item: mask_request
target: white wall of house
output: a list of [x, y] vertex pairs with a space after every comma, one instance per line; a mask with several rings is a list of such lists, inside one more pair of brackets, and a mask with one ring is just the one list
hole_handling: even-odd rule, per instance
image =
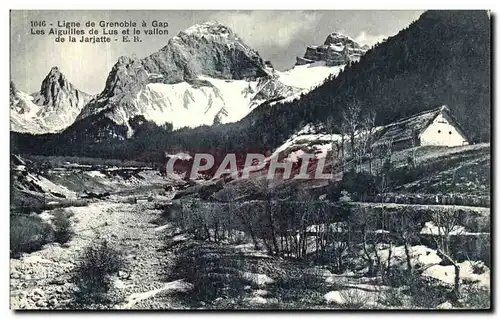
[[442, 146], [446, 146], [450, 147], [455, 146], [468, 145], [467, 138], [461, 134], [459, 130], [441, 113], [434, 120], [420, 135], [420, 144], [423, 146], [427, 145]]

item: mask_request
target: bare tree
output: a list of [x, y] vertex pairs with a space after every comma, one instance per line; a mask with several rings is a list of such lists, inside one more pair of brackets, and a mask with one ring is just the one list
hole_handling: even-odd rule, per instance
[[375, 245], [373, 242], [373, 234], [374, 226], [376, 222], [374, 218], [375, 217], [366, 207], [360, 207], [354, 211], [351, 217], [351, 225], [354, 229], [360, 233], [361, 246], [363, 253], [362, 258], [367, 262], [368, 266], [368, 274], [373, 275], [376, 271], [377, 266], [375, 260], [372, 255], [374, 253]]
[[256, 208], [248, 203], [244, 203], [235, 211], [243, 225], [244, 231], [248, 232], [251, 237], [255, 250], [259, 249], [258, 239], [257, 238], [255, 226], [256, 222], [255, 217], [255, 213], [252, 211]]
[[418, 130], [414, 129], [412, 129], [411, 134], [411, 147], [412, 145], [410, 156], [410, 163], [413, 168], [415, 168], [417, 165], [417, 158], [416, 153], [418, 145], [418, 137], [419, 133]]
[[344, 254], [349, 247], [348, 239], [347, 238], [346, 233], [348, 230], [346, 222], [342, 221], [336, 221], [338, 222], [330, 223], [328, 229], [332, 248], [334, 265], [336, 272], [341, 273], [344, 269]]
[[448, 210], [440, 209], [432, 213], [432, 222], [437, 228], [437, 235], [431, 232], [437, 247], [437, 252], [439, 256], [454, 266], [454, 287], [453, 294], [454, 298], [458, 299], [460, 294], [460, 266], [453, 260], [450, 248], [450, 239], [452, 232], [458, 233], [460, 231], [459, 222], [464, 219], [457, 210], [453, 209]]
[[355, 141], [356, 135], [358, 131], [361, 127], [361, 106], [358, 101], [354, 100], [347, 106], [347, 108], [342, 114], [342, 126], [341, 124], [342, 135], [347, 135], [349, 140], [350, 146], [351, 157], [354, 158], [356, 157], [356, 152]]
[[406, 259], [408, 273], [411, 274], [413, 270], [411, 260], [411, 254], [410, 250], [411, 246], [416, 239], [418, 239], [418, 224], [415, 219], [413, 212], [413, 210], [407, 207], [403, 207], [397, 214], [391, 214], [391, 224], [399, 238], [402, 242], [404, 247]]
[[276, 227], [276, 219], [273, 200], [277, 199], [277, 185], [272, 185], [270, 180], [266, 178], [252, 180], [253, 185], [256, 189], [262, 198], [264, 203], [264, 212], [266, 220], [267, 228], [269, 233], [266, 235], [270, 236], [271, 245], [267, 245], [264, 238], [264, 242], [267, 247], [271, 249], [270, 253], [273, 255], [280, 255], [280, 248], [278, 244], [278, 239], [277, 237], [278, 233]]
[[[307, 253], [307, 249], [308, 227], [311, 226], [313, 220], [316, 212], [315, 209], [312, 196], [306, 190], [302, 190], [297, 193], [297, 198], [299, 202], [299, 217], [300, 215], [298, 226], [296, 230], [296, 255], [298, 259], [304, 259]], [[318, 242], [315, 243], [318, 244]]]
[[338, 131], [337, 126], [333, 118], [331, 116], [326, 119], [325, 124], [326, 130], [330, 137], [330, 141], [332, 152], [331, 151], [332, 161], [332, 173], [334, 170], [334, 163], [340, 163], [341, 167], [345, 166], [344, 165], [344, 147], [345, 141], [344, 134], [341, 134], [341, 138], [340, 141], [335, 137], [335, 133]]
[[450, 247], [450, 239], [452, 232], [457, 231], [460, 225], [459, 224], [463, 217], [457, 210], [453, 209], [438, 209], [431, 214], [432, 222], [437, 228], [437, 239], [439, 244], [439, 248], [446, 254], [449, 255], [451, 254]]
[[373, 149], [374, 155], [374, 159], [377, 159], [376, 164], [378, 162], [377, 168], [378, 174], [384, 173], [388, 173], [388, 169], [389, 170], [392, 163], [393, 144], [391, 140], [382, 141], [376, 145]]
[[375, 136], [376, 127], [375, 123], [376, 117], [376, 112], [369, 112], [364, 118], [362, 122], [362, 126], [364, 143], [364, 155], [367, 155], [368, 157], [369, 173], [372, 174], [373, 147]]

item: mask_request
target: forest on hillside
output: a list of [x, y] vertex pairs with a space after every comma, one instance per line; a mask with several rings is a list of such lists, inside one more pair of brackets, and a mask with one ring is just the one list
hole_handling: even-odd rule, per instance
[[110, 121], [103, 123], [91, 123], [84, 120], [78, 122], [60, 134], [33, 135], [16, 133], [11, 133], [12, 152], [51, 155], [71, 155], [156, 161], [161, 158], [164, 151], [226, 149], [230, 150], [257, 149], [262, 151], [274, 149], [306, 124], [325, 121], [328, 117], [340, 129], [343, 112], [354, 103], [359, 104], [363, 112], [372, 112], [376, 114], [376, 125], [383, 125], [407, 116], [445, 104], [449, 107], [473, 142], [487, 142], [490, 138], [490, 95], [490, 61], [491, 57], [490, 38], [490, 19], [486, 11], [426, 11], [420, 18], [394, 36], [376, 45], [357, 62], [349, 64], [337, 77], [328, 79], [314, 90], [293, 101], [271, 105], [262, 104], [246, 117], [235, 123], [181, 129], [173, 132], [169, 125], [160, 127], [146, 121], [138, 121], [133, 138], [123, 140], [115, 138], [127, 128]]

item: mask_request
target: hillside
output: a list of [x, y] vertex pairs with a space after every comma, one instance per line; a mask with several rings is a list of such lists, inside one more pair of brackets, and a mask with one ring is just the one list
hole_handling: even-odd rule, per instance
[[92, 97], [92, 96], [76, 88], [57, 67], [53, 67], [41, 83], [41, 90], [30, 95], [19, 90], [11, 80], [10, 87], [10, 127], [11, 131], [34, 134], [53, 133], [60, 132], [72, 124], [86, 104]]
[[[369, 49], [347, 36], [330, 30], [331, 25], [321, 24], [310, 30], [315, 38], [323, 25], [328, 35], [322, 44], [307, 46], [302, 56], [304, 46], [283, 45], [295, 66], [279, 72], [226, 26], [214, 21], [194, 25], [171, 38], [163, 48], [143, 59], [121, 57], [109, 73], [104, 89], [92, 98], [75, 89], [57, 69], [52, 69], [38, 94], [26, 95], [11, 85], [11, 124], [26, 125], [26, 130], [11, 131], [10, 178], [10, 307], [16, 310], [122, 310], [466, 310], [491, 310], [493, 260], [491, 254], [492, 146], [490, 140], [490, 17], [486, 11], [428, 11], [396, 35]], [[66, 127], [53, 131], [49, 126], [37, 127], [44, 114]], [[263, 40], [276, 45], [284, 34], [266, 29]], [[364, 18], [347, 15], [348, 20], [364, 23], [373, 12], [367, 11]], [[370, 35], [383, 34], [371, 20]], [[386, 11], [396, 19], [401, 12]], [[255, 25], [262, 19], [249, 15]]]
[[[237, 123], [214, 126], [204, 126], [193, 129], [183, 129], [173, 132], [153, 129], [149, 134], [138, 134], [129, 141], [115, 141], [101, 144], [85, 139], [84, 130], [79, 137], [72, 134], [48, 135], [35, 138], [29, 135], [13, 134], [14, 148], [21, 152], [31, 152], [43, 154], [65, 153], [74, 155], [94, 153], [98, 156], [122, 158], [137, 158], [151, 152], [155, 153], [160, 150], [222, 148], [227, 149], [254, 149], [273, 150], [306, 124], [325, 120], [330, 117], [340, 127], [341, 112], [355, 99], [361, 106], [363, 111], [375, 111], [377, 124], [385, 124], [406, 116], [444, 104], [448, 106], [474, 141], [488, 141], [490, 129], [490, 21], [486, 11], [428, 11], [407, 28], [371, 49], [357, 62], [353, 62], [335, 77], [330, 79], [312, 91], [292, 101], [270, 105], [263, 104]], [[72, 143], [80, 138], [82, 142], [75, 148]]]

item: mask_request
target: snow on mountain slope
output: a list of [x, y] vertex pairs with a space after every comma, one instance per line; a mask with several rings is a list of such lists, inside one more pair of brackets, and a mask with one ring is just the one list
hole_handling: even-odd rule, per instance
[[327, 157], [327, 152], [332, 151], [332, 142], [337, 142], [341, 140], [341, 134], [330, 134], [324, 133], [324, 128], [320, 126], [316, 126], [312, 124], [306, 124], [301, 130], [294, 134], [273, 152], [272, 157], [287, 158], [295, 162], [299, 156], [307, 152], [315, 154], [316, 159]]
[[[321, 56], [310, 63], [298, 65], [284, 72], [277, 71], [228, 27], [215, 21], [210, 21], [190, 27], [171, 38], [163, 48], [143, 59], [121, 56], [108, 75], [104, 90], [87, 104], [78, 115], [76, 121], [84, 124], [72, 126], [69, 130], [76, 130], [111, 132], [112, 137], [129, 138], [134, 132], [130, 124], [136, 116], [140, 116], [159, 125], [170, 123], [175, 129], [225, 123], [236, 122], [244, 117], [260, 104], [268, 101], [271, 105], [293, 98], [297, 98], [323, 82], [328, 76], [337, 75], [349, 60], [351, 54], [359, 55], [360, 51], [359, 46], [346, 37], [335, 38], [334, 45], [340, 43], [350, 50], [341, 51], [343, 59], [338, 59], [338, 64], [332, 64], [331, 60], [321, 60]], [[117, 124], [121, 131], [100, 128], [98, 123], [109, 125]]]
[[57, 67], [53, 67], [43, 81], [39, 92], [29, 95], [18, 90], [12, 82], [10, 90], [11, 126], [12, 131], [35, 134], [50, 133], [61, 131], [73, 123], [87, 102], [90, 100], [91, 96], [75, 88], [58, 69]]
[[[304, 88], [287, 85], [280, 81], [280, 75], [259, 56], [258, 52], [247, 46], [230, 28], [215, 21], [209, 21], [191, 27], [169, 40], [166, 46], [142, 60], [128, 57], [121, 57], [110, 72], [106, 82], [105, 89], [84, 108], [78, 117], [78, 121], [92, 116], [90, 123], [97, 123], [99, 118], [107, 118], [119, 125], [129, 127], [129, 120], [141, 115], [157, 124], [171, 123], [174, 129], [238, 121], [263, 102], [271, 100], [276, 101], [302, 91]], [[128, 129], [127, 138], [133, 133]]]
[[174, 129], [185, 127], [194, 127], [202, 125], [211, 125], [215, 123], [226, 123], [238, 121], [245, 116], [254, 108], [270, 98], [278, 98], [289, 95], [291, 91], [300, 92], [301, 88], [291, 88], [275, 83], [273, 79], [261, 78], [255, 81], [241, 80], [226, 80], [213, 78], [199, 75], [194, 83], [184, 82], [174, 84], [150, 83], [140, 90], [131, 102], [131, 107], [126, 110], [122, 108], [115, 108], [113, 112], [106, 115], [117, 123], [128, 126], [129, 119], [137, 115], [142, 115], [148, 120], [160, 125], [168, 122], [173, 124]]
[[256, 106], [267, 100], [284, 98], [287, 94], [298, 92], [301, 88], [293, 88], [282, 84], [274, 73], [274, 69], [268, 67], [256, 51], [247, 46], [230, 28], [214, 21], [208, 22], [191, 27], [169, 40], [166, 46], [142, 60], [135, 58], [121, 57], [110, 72], [104, 90], [84, 108], [77, 119], [81, 120], [90, 116], [110, 119], [117, 124], [128, 126], [129, 120], [136, 116], [142, 115], [147, 119], [158, 124], [171, 123], [175, 129], [186, 126], [191, 127], [238, 121], [247, 114]]
[[358, 61], [363, 54], [368, 50], [368, 46], [361, 46], [350, 37], [337, 33], [330, 33], [322, 46], [308, 46], [303, 57], [297, 57], [297, 64], [292, 68], [282, 72], [276, 71], [280, 82], [286, 85], [293, 87], [301, 88], [301, 92], [296, 92], [289, 95], [280, 101], [271, 103], [271, 105], [282, 102], [289, 102], [298, 99], [304, 94], [321, 84], [329, 77], [338, 75], [345, 67], [349, 63], [353, 61]]
[[174, 84], [151, 83], [139, 92], [137, 99], [138, 111], [148, 120], [161, 124], [172, 121], [175, 130], [182, 127], [193, 127], [201, 125], [212, 125], [216, 117], [223, 112], [225, 116], [220, 116], [220, 123], [236, 121], [240, 119], [250, 112], [253, 95], [257, 88], [258, 81], [232, 80], [223, 80], [200, 76], [199, 78], [209, 82], [211, 86], [196, 87], [186, 82]]
[[332, 75], [336, 76], [346, 65], [331, 66], [327, 66], [324, 61], [309, 63], [311, 64], [298, 65], [286, 71], [281, 72], [277, 71], [280, 80], [283, 84], [304, 89], [310, 89], [322, 83], [327, 78]]
[[11, 81], [10, 90], [10, 130], [23, 133], [32, 133], [37, 134], [46, 132], [50, 130], [38, 116], [41, 107], [33, 103], [33, 97], [30, 95], [16, 89], [13, 83]]

